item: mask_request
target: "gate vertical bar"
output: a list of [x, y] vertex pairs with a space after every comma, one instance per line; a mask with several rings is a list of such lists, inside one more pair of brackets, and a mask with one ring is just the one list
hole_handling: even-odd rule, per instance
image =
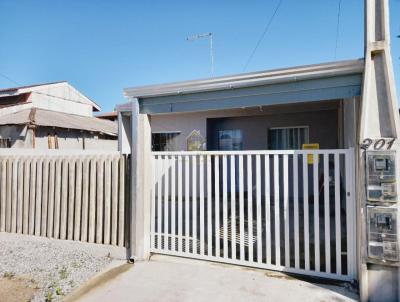
[[319, 201], [318, 180], [319, 172], [318, 174], [319, 155], [315, 153], [313, 155], [313, 184], [314, 194], [313, 192], [314, 198], [314, 249], [315, 265], [315, 269], [318, 273], [320, 270], [320, 247], [319, 224]]
[[215, 249], [215, 256], [219, 258], [220, 256], [220, 207], [219, 203], [220, 199], [220, 192], [219, 183], [220, 185], [219, 178], [219, 156], [215, 154], [215, 165], [214, 169], [215, 177], [215, 242], [216, 240]]
[[226, 155], [223, 155], [222, 158], [223, 163], [222, 164], [222, 168], [223, 174], [222, 178], [223, 186], [223, 257], [226, 258], [228, 257], [228, 219], [227, 214], [228, 216], [227, 210], [228, 212], [227, 205], [227, 185], [228, 181], [227, 174], [227, 159]]
[[257, 262], [260, 263], [262, 262], [262, 216], [261, 209], [262, 211], [261, 200], [261, 160], [260, 155], [256, 155], [256, 216], [257, 238]]
[[151, 249], [155, 249], [156, 248], [156, 244], [155, 240], [156, 236], [156, 217], [159, 216], [156, 206], [156, 186], [158, 191], [159, 183], [159, 176], [157, 164], [156, 156], [151, 156], [151, 166], [153, 171], [152, 175], [151, 194], [152, 194], [151, 199], [151, 224], [150, 229], [151, 227], [150, 233], [151, 231], [150, 245]]
[[295, 268], [299, 270], [300, 264], [300, 247], [299, 242], [300, 244], [299, 235], [299, 201], [298, 188], [299, 190], [298, 184], [299, 186], [298, 177], [298, 162], [299, 158], [297, 153], [295, 152], [293, 156], [293, 183], [294, 213], [294, 246], [295, 264]]
[[309, 246], [309, 206], [308, 185], [308, 154], [303, 154], [303, 197], [304, 219], [304, 243], [305, 265], [305, 270], [310, 270]]
[[176, 251], [177, 246], [176, 237], [176, 158], [175, 156], [171, 156], [171, 249], [172, 251]]
[[284, 175], [283, 181], [284, 183], [284, 221], [285, 243], [285, 265], [286, 267], [290, 267], [290, 250], [289, 225], [290, 221], [289, 220], [289, 181], [288, 156], [289, 155], [285, 154], [283, 160], [284, 158], [284, 169], [283, 167]]
[[336, 241], [335, 239], [336, 245], [336, 274], [340, 275], [341, 273], [341, 217], [340, 219], [341, 214], [340, 199], [341, 199], [340, 194], [340, 170], [339, 172], [340, 166], [339, 153], [335, 153], [334, 158], [334, 170], [335, 192], [335, 227]]
[[243, 155], [239, 155], [239, 174], [238, 172], [239, 180], [239, 214], [240, 244], [240, 261], [244, 261], [245, 259], [244, 248], [245, 244], [244, 231], [244, 168]]
[[163, 161], [164, 165], [163, 173], [164, 175], [164, 213], [163, 220], [164, 224], [163, 237], [163, 247], [165, 250], [169, 250], [168, 244], [169, 242], [169, 189], [169, 170], [170, 166], [169, 161], [169, 156], [165, 156]]
[[282, 265], [281, 264], [280, 241], [280, 189], [279, 182], [280, 184], [279, 177], [279, 155], [274, 155], [274, 198], [275, 196], [274, 208], [275, 220], [274, 218], [275, 224], [275, 264], [278, 266]]
[[230, 168], [231, 194], [231, 237], [232, 255], [232, 259], [236, 259], [236, 236], [237, 232], [236, 227], [236, 164], [235, 155], [231, 155], [230, 158], [230, 162], [231, 170]]
[[253, 243], [254, 243], [253, 232], [253, 195], [252, 174], [252, 155], [247, 155], [247, 192], [248, 198], [247, 202], [248, 210], [248, 234], [249, 256], [249, 262], [254, 262]]
[[186, 253], [190, 253], [190, 242], [189, 244], [190, 238], [190, 160], [189, 156], [185, 156], [185, 251]]
[[192, 234], [192, 250], [194, 254], [197, 254], [198, 250], [197, 249], [197, 201], [197, 160], [196, 155], [192, 156], [192, 178], [193, 176], [192, 183]]
[[357, 261], [355, 258], [355, 243], [356, 238], [355, 231], [355, 219], [356, 221], [355, 213], [354, 192], [353, 194], [354, 182], [354, 153], [353, 149], [349, 149], [345, 154], [346, 188], [346, 220], [347, 248], [347, 274], [355, 280], [356, 274], [356, 269]]
[[207, 254], [208, 256], [212, 256], [212, 188], [211, 184], [212, 178], [211, 173], [212, 169], [211, 164], [212, 164], [211, 157], [210, 155], [207, 155]]
[[182, 162], [183, 158], [179, 155], [177, 158], [178, 162], [178, 250], [181, 254], [182, 250], [183, 240], [183, 216], [182, 201], [183, 203], [182, 197], [183, 183], [182, 166]]
[[163, 221], [162, 208], [162, 187], [164, 172], [164, 168], [163, 170], [164, 165], [162, 156], [157, 156], [156, 162], [157, 162], [158, 181], [158, 185], [157, 190], [158, 190], [157, 197], [158, 201], [157, 202], [157, 240], [158, 240], [157, 244], [157, 248], [160, 250], [162, 247], [162, 225]]
[[265, 224], [266, 232], [266, 260], [268, 265], [271, 265], [271, 198], [270, 177], [271, 173], [270, 172], [270, 159], [269, 155], [265, 155], [265, 161], [264, 165], [265, 175], [265, 214], [266, 220]]
[[205, 227], [204, 220], [205, 220], [204, 213], [204, 194], [205, 196], [204, 189], [204, 156], [200, 154], [199, 159], [199, 179], [200, 177], [199, 186], [199, 194], [200, 200], [199, 198], [200, 214], [200, 225], [199, 223], [200, 231], [200, 254], [204, 256], [204, 244], [205, 234], [204, 225]]
[[324, 218], [325, 240], [325, 262], [326, 272], [329, 273], [331, 272], [331, 261], [330, 238], [330, 207], [329, 184], [329, 154], [325, 154], [324, 157]]

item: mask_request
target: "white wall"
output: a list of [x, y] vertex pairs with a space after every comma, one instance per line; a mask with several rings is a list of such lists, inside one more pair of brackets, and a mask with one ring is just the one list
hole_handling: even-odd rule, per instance
[[65, 83], [65, 85], [51, 85], [41, 89], [35, 89], [32, 93], [29, 101], [31, 101], [34, 107], [44, 109], [63, 112], [68, 113], [85, 116], [92, 116], [92, 105], [83, 103], [85, 100], [80, 97], [78, 93], [69, 85]]

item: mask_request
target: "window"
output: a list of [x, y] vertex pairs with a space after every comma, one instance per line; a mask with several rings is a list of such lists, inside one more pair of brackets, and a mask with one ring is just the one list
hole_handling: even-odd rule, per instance
[[242, 150], [243, 146], [242, 130], [220, 130], [218, 134], [218, 149], [221, 150]]
[[178, 146], [176, 138], [181, 133], [177, 132], [166, 132], [164, 133], [152, 133], [152, 151], [176, 151], [178, 150]]
[[11, 148], [11, 139], [9, 138], [0, 138], [0, 148]]
[[269, 148], [272, 150], [296, 150], [301, 149], [303, 144], [308, 143], [309, 139], [309, 127], [291, 127], [293, 128], [287, 127], [289, 128], [270, 128], [268, 132], [269, 136]]

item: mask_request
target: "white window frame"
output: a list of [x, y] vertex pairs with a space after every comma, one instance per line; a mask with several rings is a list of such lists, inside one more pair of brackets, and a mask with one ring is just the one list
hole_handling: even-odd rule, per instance
[[[295, 129], [305, 129], [305, 144], [309, 143], [309, 131], [310, 127], [308, 126], [286, 126], [284, 127], [274, 127], [268, 128], [267, 135], [268, 149], [270, 149], [270, 130], [278, 130]], [[300, 148], [302, 147], [301, 145]]]

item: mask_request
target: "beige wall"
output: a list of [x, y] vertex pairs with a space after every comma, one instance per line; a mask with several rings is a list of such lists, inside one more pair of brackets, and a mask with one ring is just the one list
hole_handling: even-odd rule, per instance
[[234, 119], [226, 119], [225, 127], [242, 127], [245, 129], [244, 138], [244, 149], [267, 149], [267, 129], [271, 127], [296, 126], [310, 126], [310, 142], [320, 143], [322, 148], [338, 148], [343, 144], [339, 139], [338, 128], [339, 112], [338, 110], [340, 101], [325, 101], [312, 103], [294, 104], [282, 106], [274, 106], [255, 108], [238, 109], [190, 113], [164, 114], [151, 116], [151, 122], [152, 132], [181, 132], [177, 139], [177, 145], [180, 151], [186, 150], [186, 140], [190, 133], [194, 130], [200, 131], [201, 135], [206, 139], [207, 135], [207, 119], [234, 117]]

